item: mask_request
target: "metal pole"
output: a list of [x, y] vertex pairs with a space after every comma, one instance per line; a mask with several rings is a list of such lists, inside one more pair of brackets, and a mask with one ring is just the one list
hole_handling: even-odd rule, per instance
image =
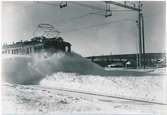
[[144, 19], [143, 14], [141, 14], [142, 22], [142, 35], [143, 47], [143, 54], [142, 59], [143, 57], [143, 64], [145, 70], [145, 44], [144, 31]]
[[138, 17], [138, 22], [139, 36], [139, 67], [143, 66], [142, 65], [142, 40], [141, 36], [142, 38], [141, 33], [141, 14], [139, 10]]

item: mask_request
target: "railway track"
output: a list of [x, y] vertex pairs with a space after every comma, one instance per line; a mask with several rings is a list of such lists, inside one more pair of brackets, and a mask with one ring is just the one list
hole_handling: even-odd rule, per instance
[[[166, 103], [157, 102], [145, 100], [136, 99], [124, 97], [116, 96], [108, 95], [100, 94], [92, 92], [85, 91], [73, 90], [65, 88], [57, 88], [53, 87], [55, 88], [40, 86], [41, 85], [19, 85], [22, 86], [27, 88], [25, 89], [30, 89], [28, 88], [34, 89], [32, 88], [39, 89], [45, 91], [45, 89], [47, 90], [51, 90], [53, 92], [57, 91], [71, 93], [86, 95], [95, 96], [108, 98], [113, 99], [125, 100], [130, 101], [144, 103], [150, 104], [163, 105], [167, 105]], [[20, 86], [17, 84], [11, 86], [10, 85], [6, 85], [6, 86], [15, 87]]]
[[38, 87], [49, 89], [53, 91], [55, 90], [60, 91], [68, 92], [73, 93], [82, 94], [96, 96], [101, 97], [105, 97], [114, 99], [118, 99], [130, 101], [138, 102], [151, 104], [162, 105], [167, 105], [166, 103], [157, 102], [144, 100], [130, 98], [117, 96], [107, 95], [101, 94], [90, 92], [86, 91], [88, 92], [84, 91], [74, 90], [62, 88], [54, 88], [56, 87], [52, 88], [48, 87], [39, 86], [35, 85]]

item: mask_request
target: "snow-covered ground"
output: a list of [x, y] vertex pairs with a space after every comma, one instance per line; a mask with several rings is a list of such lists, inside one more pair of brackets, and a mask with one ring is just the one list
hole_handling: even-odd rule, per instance
[[165, 115], [165, 109], [166, 109], [164, 105], [160, 105], [141, 102], [136, 102], [134, 101], [117, 99], [101, 97], [85, 95], [72, 93], [58, 91], [56, 90], [38, 86], [26, 85], [20, 85], [4, 84], [3, 87], [3, 99], [2, 103], [3, 114], [23, 115], [40, 114], [50, 114], [69, 113], [73, 114], [78, 113], [83, 113], [110, 114], [121, 114], [163, 114]]
[[165, 76], [142, 76], [138, 77], [130, 76], [126, 77], [122, 76], [117, 77], [109, 76], [105, 77], [107, 76], [82, 75], [78, 75], [74, 73], [64, 73], [60, 72], [47, 77], [40, 82], [40, 85], [47, 87], [50, 87], [55, 88], [53, 87], [69, 89], [86, 91], [89, 92], [93, 92], [101, 94], [113, 95], [114, 96], [125, 97], [133, 99], [138, 99], [150, 101], [161, 102], [165, 102], [166, 98], [165, 93], [166, 87], [167, 86], [162, 84], [164, 84]]
[[[3, 77], [2, 92], [3, 101], [2, 105], [4, 114], [35, 114], [39, 113], [52, 114], [59, 113], [57, 114], [70, 113], [76, 114], [81, 113], [100, 113], [98, 114], [106, 113], [110, 114], [119, 113], [125, 114], [126, 113], [157, 114], [161, 114], [166, 115], [166, 110], [167, 97], [166, 93], [167, 89], [166, 69], [162, 68], [161, 69], [137, 70], [119, 69], [105, 70], [97, 65], [87, 60], [76, 54], [68, 55], [62, 53], [58, 53], [51, 56], [44, 55], [26, 56], [11, 56], [3, 57], [2, 62], [2, 73]], [[88, 94], [89, 93], [110, 96], [121, 97], [119, 98], [115, 98], [93, 95]], [[137, 101], [134, 100], [139, 100], [152, 102], [154, 103], [150, 103]], [[86, 94], [80, 93], [75, 93], [78, 91], [88, 93]], [[74, 92], [64, 91], [66, 90], [70, 90]], [[64, 90], [57, 90], [59, 89], [66, 89]], [[155, 104], [157, 103], [163, 103], [161, 104]], [[132, 100], [125, 100], [130, 99]]]

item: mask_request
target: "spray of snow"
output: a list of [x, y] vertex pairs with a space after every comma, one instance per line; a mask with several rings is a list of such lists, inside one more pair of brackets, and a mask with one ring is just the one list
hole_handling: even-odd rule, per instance
[[42, 79], [46, 77], [54, 74], [58, 72], [73, 73], [77, 73], [81, 75], [91, 75], [110, 76], [140, 76], [146, 73], [142, 72], [128, 71], [121, 71], [117, 70], [111, 71], [107, 71], [102, 68], [96, 64], [90, 61], [75, 53], [65, 53], [61, 52], [50, 55], [48, 53], [44, 52], [39, 54], [35, 54], [31, 56], [6, 56], [2, 57], [2, 76], [4, 76], [4, 80], [11, 83], [26, 84], [36, 84]]
[[35, 54], [32, 56], [6, 56], [2, 58], [2, 76], [4, 76], [4, 80], [11, 83], [28, 84], [33, 84], [38, 82], [43, 78], [46, 76], [54, 74], [56, 72], [72, 72], [82, 74], [94, 74], [92, 75], [98, 74], [102, 74], [106, 72], [102, 69], [102, 68], [95, 64], [91, 62], [86, 59], [75, 53], [70, 54], [66, 54], [62, 52], [61, 52], [50, 55], [49, 55], [45, 53], [39, 54]]

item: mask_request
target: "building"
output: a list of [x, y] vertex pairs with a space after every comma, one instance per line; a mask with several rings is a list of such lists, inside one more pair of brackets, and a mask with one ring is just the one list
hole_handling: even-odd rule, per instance
[[[101, 66], [104, 67], [109, 67], [107, 66], [114, 67], [124, 67], [137, 68], [137, 67], [139, 64], [139, 59], [138, 61], [139, 54], [121, 54], [119, 55], [109, 55], [95, 56], [85, 57], [88, 59], [95, 63], [96, 63]], [[145, 57], [144, 61], [142, 57], [142, 65], [145, 65], [147, 67], [166, 67], [166, 53], [147, 53], [146, 52]]]

